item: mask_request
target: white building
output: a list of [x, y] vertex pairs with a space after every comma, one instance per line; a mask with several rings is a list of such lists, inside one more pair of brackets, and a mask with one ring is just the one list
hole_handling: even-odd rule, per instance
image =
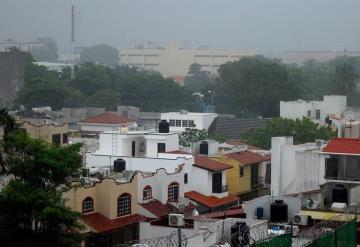
[[121, 127], [125, 127], [126, 128], [122, 131], [130, 130], [138, 128], [137, 127], [136, 121], [119, 115], [114, 113], [109, 112], [105, 112], [92, 117], [90, 117], [79, 122], [78, 123], [82, 132], [86, 132], [99, 133], [106, 131], [119, 131]]
[[320, 153], [320, 148], [323, 143], [309, 143], [297, 145], [293, 145], [293, 137], [273, 137], [271, 143], [271, 192], [273, 196], [278, 196], [292, 194], [307, 191], [319, 189], [320, 184], [325, 183], [324, 177], [325, 167], [325, 159], [324, 155]]
[[154, 70], [160, 72], [164, 77], [186, 76], [188, 73], [189, 68], [191, 64], [196, 63], [200, 65], [203, 70], [216, 74], [220, 66], [225, 63], [238, 60], [245, 56], [252, 56], [256, 54], [250, 51], [244, 50], [214, 49], [183, 49], [176, 46], [176, 44], [171, 44], [167, 46], [159, 48], [148, 48], [142, 47], [134, 48], [120, 49], [120, 64], [125, 64], [130, 66], [134, 66], [148, 70]]
[[62, 72], [64, 68], [73, 66], [70, 64], [63, 63], [47, 62], [34, 62], [34, 64], [41, 66], [45, 66], [48, 70], [53, 71], [60, 73]]
[[30, 41], [28, 42], [11, 39], [6, 39], [8, 40], [1, 41], [0, 44], [0, 52], [5, 52], [9, 51], [9, 49], [14, 47], [24, 52], [29, 52], [32, 50], [41, 48], [44, 45], [39, 41]]
[[302, 119], [303, 117], [307, 117], [320, 124], [324, 124], [326, 118], [341, 118], [347, 106], [347, 97], [338, 95], [327, 95], [323, 97], [323, 101], [305, 101], [300, 99], [296, 101], [280, 101], [280, 117], [284, 118], [293, 119]]
[[210, 126], [215, 119], [218, 115], [217, 113], [205, 113], [189, 112], [182, 110], [184, 111], [176, 112], [161, 113], [161, 120], [166, 120], [169, 122], [170, 126], [170, 131], [179, 132], [185, 131], [186, 128], [190, 128], [203, 129], [208, 130]]

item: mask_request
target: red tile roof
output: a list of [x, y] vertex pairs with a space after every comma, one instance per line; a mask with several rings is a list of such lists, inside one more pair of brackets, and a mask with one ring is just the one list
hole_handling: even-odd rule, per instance
[[237, 196], [233, 195], [231, 195], [221, 198], [214, 196], [206, 196], [202, 194], [195, 191], [185, 192], [185, 197], [187, 197], [192, 200], [201, 204], [209, 208], [215, 208], [220, 206], [227, 205], [234, 202], [238, 201], [241, 199]]
[[269, 158], [267, 157], [265, 157], [257, 153], [247, 150], [239, 152], [235, 153], [230, 153], [225, 155], [228, 157], [234, 159], [238, 161], [242, 164], [246, 165], [253, 164], [269, 160]]
[[168, 151], [163, 153], [176, 154], [185, 154], [189, 155], [191, 153], [181, 150], [175, 150], [171, 151]]
[[323, 150], [323, 152], [331, 153], [350, 154], [359, 154], [360, 156], [360, 139], [356, 138], [334, 138], [330, 140], [330, 141]]
[[176, 208], [170, 206], [166, 204], [166, 205], [163, 204], [159, 201], [155, 199], [149, 202], [140, 204], [141, 206], [153, 214], [158, 217], [161, 217], [169, 214], [170, 213], [175, 213], [177, 212]]
[[123, 227], [141, 222], [146, 220], [146, 217], [136, 214], [119, 218], [111, 220], [99, 213], [91, 213], [93, 214], [88, 214], [83, 216], [83, 221], [89, 226], [94, 229], [97, 233], [101, 233], [115, 230]]
[[195, 162], [194, 166], [211, 171], [215, 172], [224, 170], [232, 168], [230, 165], [217, 161], [201, 156], [195, 156]]
[[135, 122], [135, 120], [113, 113], [109, 112], [105, 112], [98, 115], [80, 121], [80, 123], [84, 123], [101, 124], [123, 124], [128, 123]]
[[220, 218], [231, 217], [235, 217], [237, 218], [245, 215], [244, 210], [245, 209], [239, 208], [237, 209], [230, 209], [226, 211], [214, 212], [209, 213], [205, 214], [198, 215], [193, 217], [194, 220], [200, 220], [208, 218]]

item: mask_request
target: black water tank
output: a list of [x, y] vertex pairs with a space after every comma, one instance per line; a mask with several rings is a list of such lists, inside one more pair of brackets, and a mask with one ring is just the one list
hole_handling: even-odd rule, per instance
[[344, 203], [348, 203], [348, 199], [347, 190], [344, 185], [340, 184], [336, 184], [332, 190], [332, 202]]
[[169, 123], [165, 120], [161, 120], [158, 124], [158, 132], [161, 133], [169, 133]]
[[126, 171], [126, 161], [122, 159], [118, 159], [114, 161], [114, 172], [116, 172], [120, 173], [124, 171], [125, 169]]
[[209, 145], [207, 141], [202, 141], [200, 144], [200, 154], [207, 155], [208, 155], [208, 147]]
[[271, 204], [270, 213], [270, 221], [273, 222], [286, 222], [288, 219], [288, 205], [282, 200], [276, 200]]
[[240, 228], [240, 222], [236, 222], [235, 224], [231, 226], [231, 235], [235, 234], [235, 233], [239, 232]]

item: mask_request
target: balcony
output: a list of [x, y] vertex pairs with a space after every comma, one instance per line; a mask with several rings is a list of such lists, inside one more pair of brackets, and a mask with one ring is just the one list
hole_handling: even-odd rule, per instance
[[360, 157], [352, 156], [333, 156], [330, 158], [326, 159], [325, 168], [325, 179], [333, 180], [356, 181], [360, 181], [360, 168], [359, 170], [360, 162]]
[[251, 180], [251, 189], [255, 189], [258, 188], [263, 187], [265, 182], [265, 178], [262, 176], [258, 176], [260, 177], [253, 177]]
[[228, 191], [228, 186], [226, 185], [221, 185], [223, 186], [219, 186], [213, 187], [212, 193], [223, 193]]

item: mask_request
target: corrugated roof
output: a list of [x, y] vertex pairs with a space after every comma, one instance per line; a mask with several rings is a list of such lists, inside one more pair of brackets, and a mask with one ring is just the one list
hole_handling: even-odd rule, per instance
[[240, 139], [241, 135], [248, 131], [252, 129], [261, 128], [265, 127], [268, 120], [269, 119], [247, 119], [233, 118], [217, 117], [212, 123], [208, 130], [210, 135], [219, 134], [223, 135], [229, 138], [236, 139]]
[[215, 208], [221, 206], [227, 205], [231, 203], [233, 203], [240, 200], [239, 196], [231, 195], [221, 198], [214, 196], [206, 196], [198, 192], [194, 191], [189, 191], [191, 192], [187, 192], [183, 195], [188, 198], [205, 206], [209, 208]]
[[261, 155], [257, 153], [247, 150], [239, 152], [235, 153], [230, 153], [225, 155], [230, 158], [231, 158], [240, 162], [240, 163], [245, 165], [254, 164], [265, 161], [269, 160], [269, 158]]
[[195, 156], [195, 162], [194, 166], [204, 169], [209, 170], [215, 172], [224, 170], [232, 168], [230, 165], [217, 161], [201, 156]]
[[332, 153], [351, 154], [359, 154], [360, 156], [360, 139], [356, 138], [334, 138], [330, 140], [330, 141], [323, 150], [323, 152]]
[[100, 114], [83, 120], [78, 123], [83, 123], [102, 124], [122, 124], [135, 122], [135, 120], [113, 113], [109, 112], [105, 112]]
[[118, 229], [123, 227], [141, 222], [146, 220], [146, 217], [136, 214], [119, 218], [111, 220], [99, 213], [91, 213], [93, 214], [88, 214], [83, 216], [83, 219], [86, 224], [92, 228], [98, 233], [101, 233], [110, 231]]

